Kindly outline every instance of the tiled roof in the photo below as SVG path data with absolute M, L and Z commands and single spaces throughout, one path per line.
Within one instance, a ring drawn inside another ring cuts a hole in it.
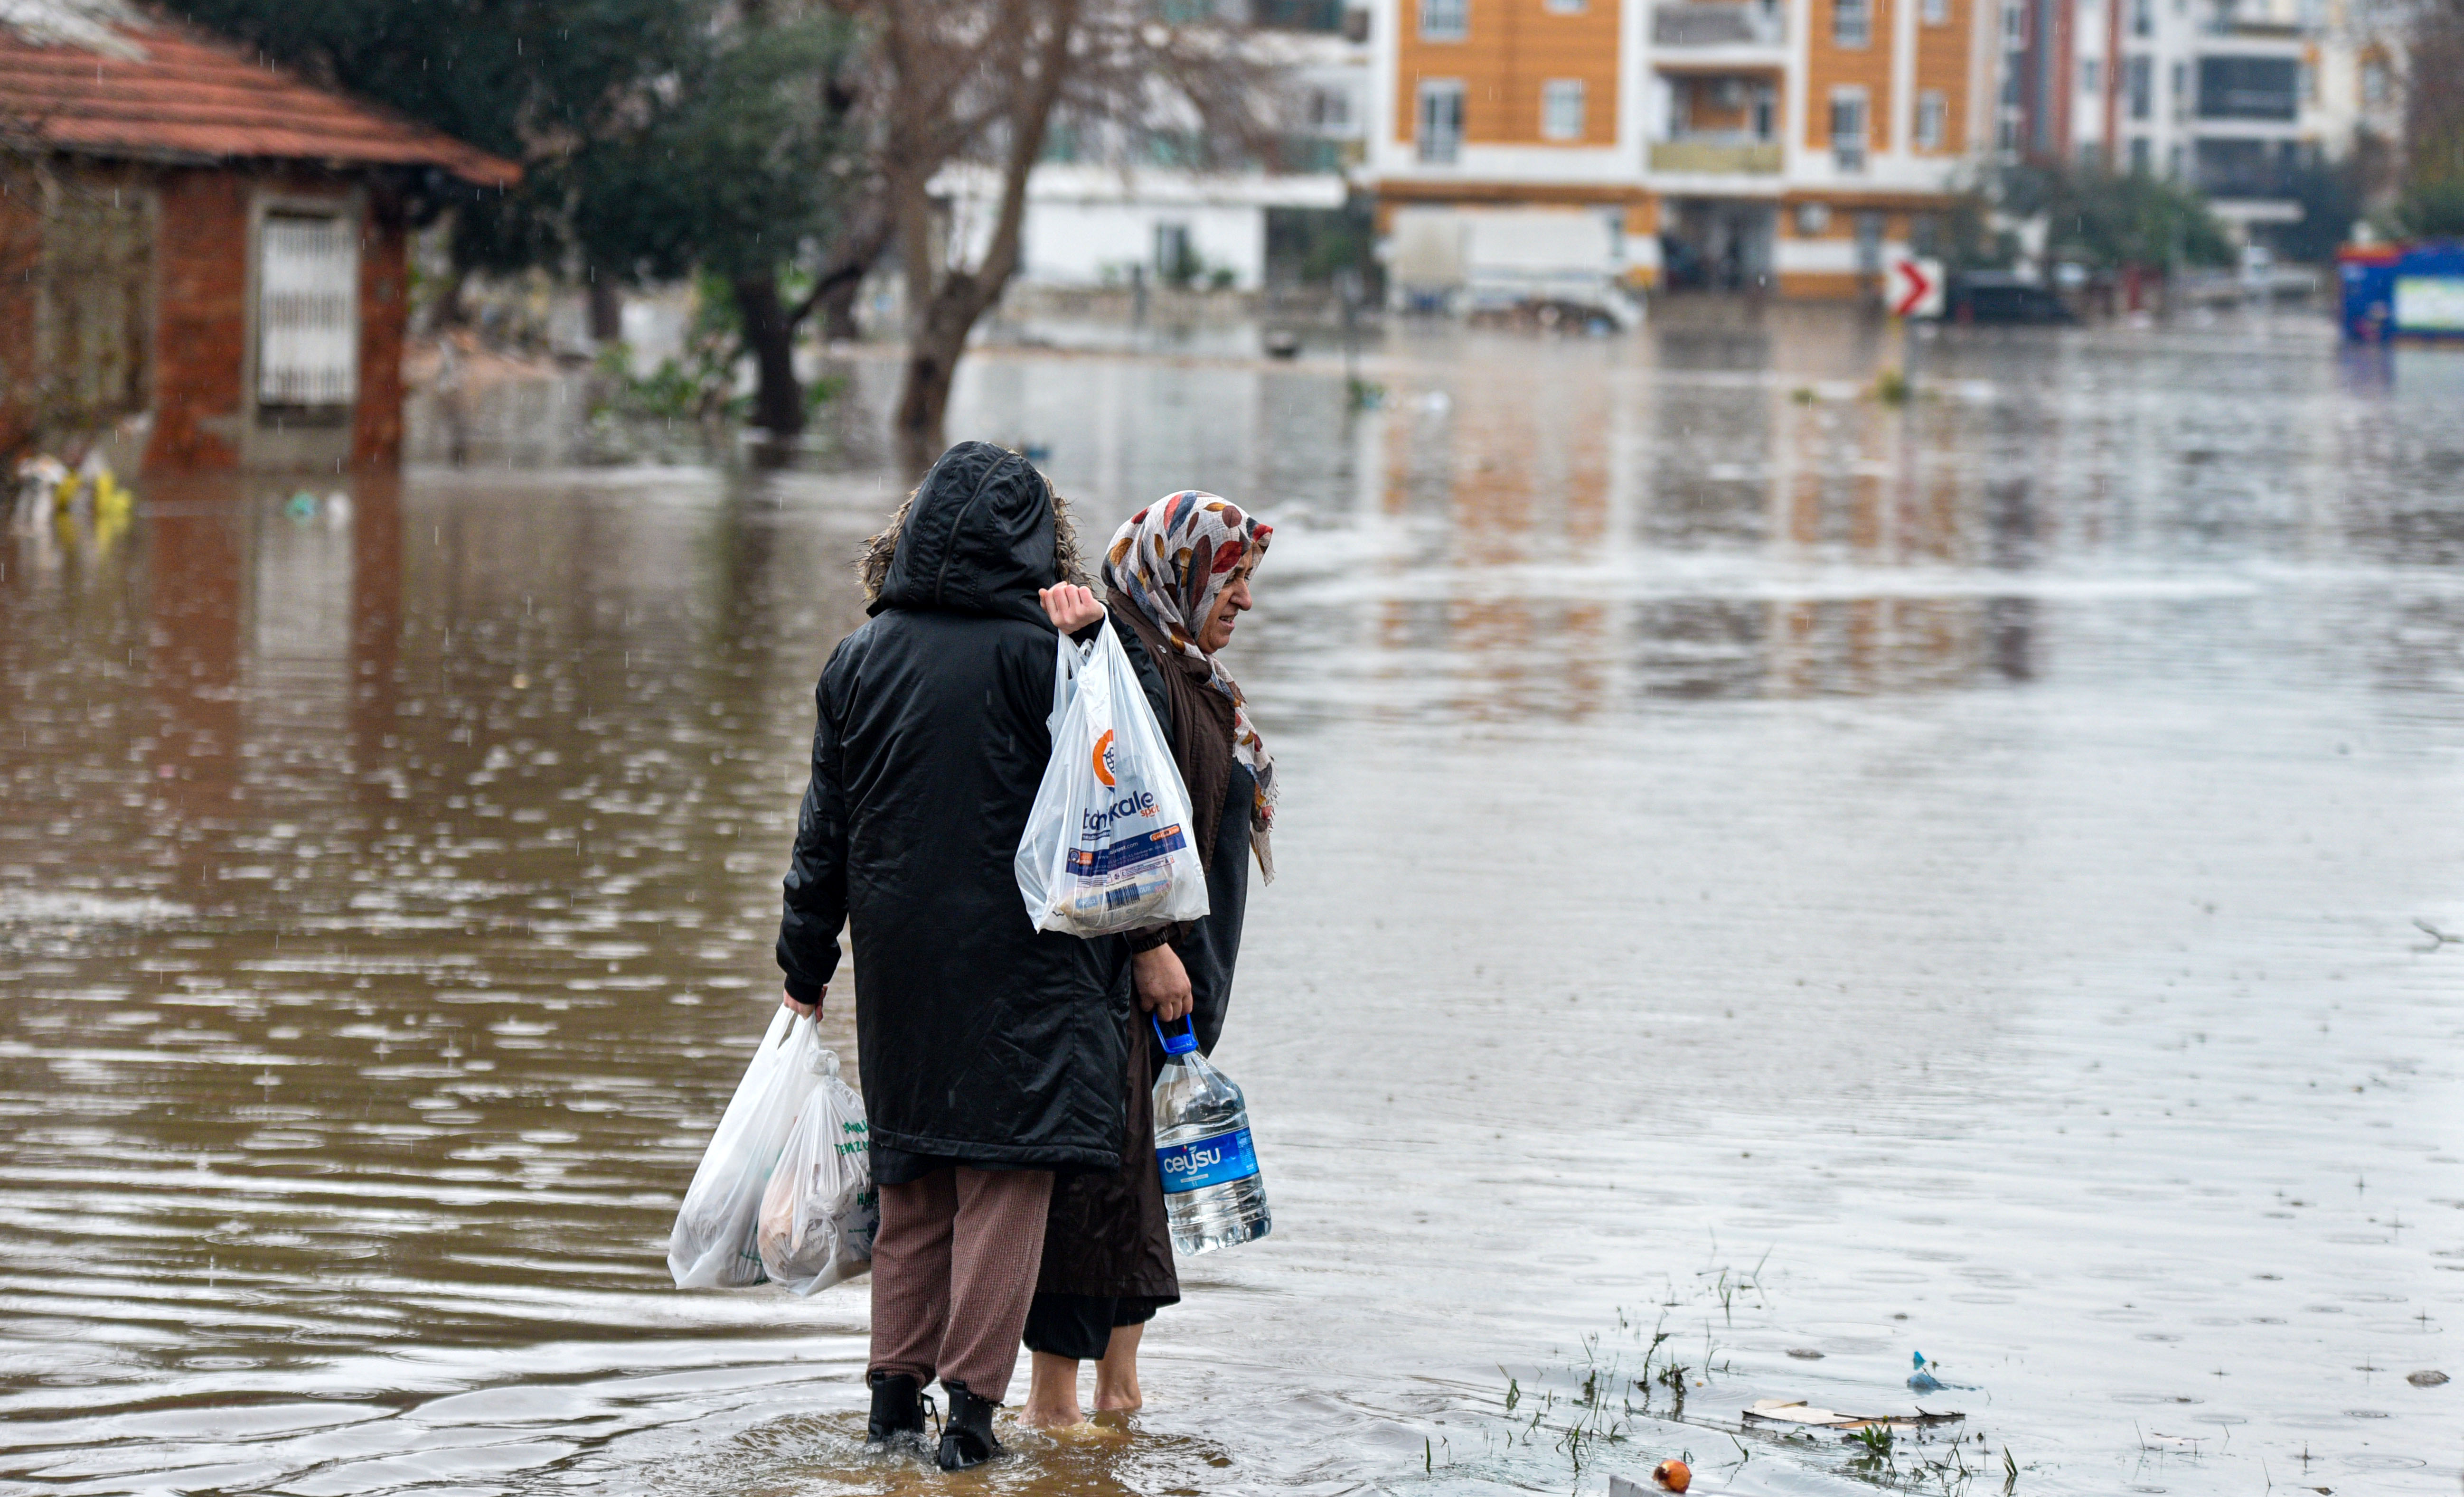
M 82 153 L 177 160 L 243 158 L 438 166 L 473 185 L 508 186 L 519 180 L 519 166 L 384 110 L 301 80 L 186 25 L 126 10 L 109 28 L 109 41 L 15 22 L 41 6 L 17 0 L 0 6 L 0 131 L 26 143 Z

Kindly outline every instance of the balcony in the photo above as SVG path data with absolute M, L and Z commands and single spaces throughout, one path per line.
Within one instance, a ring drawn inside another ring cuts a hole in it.
M 1661 3 L 1654 10 L 1653 37 L 1656 47 L 1678 49 L 1695 49 L 1777 46 L 1785 42 L 1785 24 L 1778 7 L 1734 0 L 1697 0 L 1693 3 Z
M 2304 159 L 2300 145 L 2291 141 L 2275 142 L 2242 139 L 2200 138 L 2193 143 L 2192 174 L 2197 188 L 2212 198 L 2242 200 L 2288 199 L 2296 196 L 2300 187 Z
M 1783 169 L 1783 147 L 1780 142 L 1715 138 L 1685 138 L 1651 143 L 1649 149 L 1649 168 L 1655 172 L 1717 175 L 1774 175 Z

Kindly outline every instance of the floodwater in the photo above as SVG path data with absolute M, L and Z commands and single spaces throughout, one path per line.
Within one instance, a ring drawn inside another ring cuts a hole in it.
M 1584 1491 L 1690 1454 L 1701 1491 L 2454 1493 L 2464 1467 L 2464 356 L 2345 356 L 2308 322 L 1948 338 L 1925 350 L 1925 399 L 1897 410 L 1859 394 L 1897 343 L 1850 320 L 1783 317 L 1591 341 L 1410 330 L 1371 360 L 1385 407 L 1348 415 L 1337 361 L 993 353 L 970 364 L 953 431 L 1038 446 L 1095 533 L 1172 487 L 1209 486 L 1281 521 L 1234 663 L 1285 769 L 1279 883 L 1258 891 L 1221 1065 L 1248 1090 L 1277 1226 L 1270 1241 L 1184 1265 L 1188 1299 L 1150 1332 L 1146 1411 L 956 1480 L 860 1449 L 865 1293 L 675 1292 L 661 1259 L 671 1210 L 776 992 L 769 946 L 821 661 L 861 612 L 847 561 L 899 488 L 872 457 L 892 364 L 860 362 L 837 458 L 773 474 L 724 465 L 541 467 L 543 403 L 461 431 L 469 467 L 416 467 L 399 482 L 147 484 L 132 525 L 18 523 L 0 548 L 0 1485 L 7 1492 L 1263 1493 Z M 1883 1455 L 1739 1425 L 1762 1398 L 1967 1417 Z M 1920 1349 L 1954 1387 L 1921 1399 L 1903 1384 Z

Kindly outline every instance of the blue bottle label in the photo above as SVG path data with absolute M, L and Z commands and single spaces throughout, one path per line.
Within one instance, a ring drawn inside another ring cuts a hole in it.
M 1245 1179 L 1260 1173 L 1249 1131 L 1243 1128 L 1179 1145 L 1158 1147 L 1157 1152 L 1163 1192 L 1177 1194 Z

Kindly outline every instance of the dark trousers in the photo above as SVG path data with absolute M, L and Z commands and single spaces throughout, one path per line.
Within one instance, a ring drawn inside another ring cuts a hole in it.
M 1040 1292 L 1035 1295 L 1026 1318 L 1023 1339 L 1029 1351 L 1083 1361 L 1103 1358 L 1112 1331 L 1118 1327 L 1141 1324 L 1155 1317 L 1161 1302 L 1153 1296 L 1103 1296 Z

